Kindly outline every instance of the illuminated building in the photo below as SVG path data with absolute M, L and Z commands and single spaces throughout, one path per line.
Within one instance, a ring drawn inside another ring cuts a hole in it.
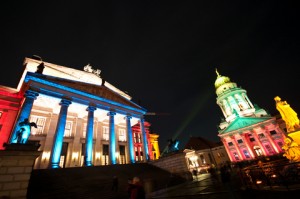
M 208 172 L 208 169 L 212 167 L 218 167 L 218 168 L 225 164 L 226 164 L 230 161 L 225 149 L 225 148 L 221 142 L 216 143 L 205 139 L 201 137 L 190 137 L 190 138 L 184 148 L 185 148 L 184 151 L 187 155 L 185 156 L 188 167 L 190 171 L 196 170 L 201 173 L 204 172 Z
M 37 124 L 37 128 L 31 127 L 31 133 L 28 138 L 28 143 L 33 142 L 37 142 L 41 145 L 39 150 L 44 152 L 36 161 L 34 167 L 36 169 L 65 167 L 92 166 L 112 164 L 124 164 L 148 161 L 152 154 L 152 149 L 149 142 L 149 132 L 145 126 L 144 115 L 147 113 L 145 109 L 131 101 L 131 96 L 115 87 L 100 77 L 100 69 L 94 69 L 89 65 L 85 66 L 82 71 L 42 61 L 41 59 L 25 58 L 24 63 L 24 71 L 17 88 L 17 94 L 3 93 L 15 98 L 16 107 L 11 115 L 3 121 L 1 116 L 1 141 L 14 144 L 18 141 L 15 138 L 20 127 L 18 124 L 26 119 Z M 136 157 L 135 148 L 138 144 L 138 157 Z M 20 108 L 18 106 L 18 100 L 22 102 Z M 1 103 L 1 114 L 3 111 L 3 103 Z M 4 128 L 6 122 L 11 124 Z M 8 139 L 7 133 L 12 132 Z M 4 136 L 2 130 L 6 128 Z M 139 138 L 138 143 L 134 136 Z
M 149 141 L 151 145 L 152 151 L 153 160 L 155 160 L 159 158 L 160 156 L 160 151 L 158 141 L 159 136 L 158 134 L 150 133 L 149 134 Z
M 21 105 L 21 102 L 23 98 L 15 89 L 2 86 L 0 86 L 0 150 L 3 150 L 4 148 L 3 144 L 8 142 L 9 140 L 10 134 L 11 132 L 16 118 Z
M 245 90 L 237 86 L 237 83 L 231 82 L 229 77 L 221 76 L 217 71 L 217 78 L 215 82 L 215 86 L 217 97 L 217 103 L 220 107 L 225 118 L 219 125 L 218 135 L 223 143 L 229 157 L 232 162 L 236 162 L 246 160 L 251 160 L 261 156 L 270 156 L 283 153 L 282 147 L 286 136 L 284 131 L 277 122 L 276 117 L 273 117 L 264 110 L 256 105 L 253 105 L 247 95 Z

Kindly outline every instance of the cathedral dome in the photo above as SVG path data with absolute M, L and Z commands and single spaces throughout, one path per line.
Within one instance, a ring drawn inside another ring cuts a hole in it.
M 223 85 L 223 84 L 228 83 L 230 82 L 230 78 L 225 76 L 221 76 L 216 69 L 217 77 L 217 78 L 215 82 L 215 87 L 216 89 Z

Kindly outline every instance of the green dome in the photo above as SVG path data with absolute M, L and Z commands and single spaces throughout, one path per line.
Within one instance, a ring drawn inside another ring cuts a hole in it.
M 224 84 L 230 82 L 230 78 L 225 76 L 221 76 L 218 72 L 216 68 L 217 78 L 215 82 L 215 87 L 216 89 L 223 85 Z

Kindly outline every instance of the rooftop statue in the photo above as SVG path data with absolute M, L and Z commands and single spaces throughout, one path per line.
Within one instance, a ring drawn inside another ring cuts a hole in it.
M 299 121 L 297 114 L 290 106 L 286 101 L 281 101 L 281 98 L 278 96 L 277 95 L 274 99 L 276 102 L 276 108 L 280 113 L 283 120 L 285 121 L 286 125 L 287 133 L 292 132 L 300 128 Z
M 84 66 L 84 71 L 95 74 L 96 76 L 100 77 L 101 70 L 99 69 L 93 69 L 91 65 L 90 64 L 86 64 L 88 65 Z

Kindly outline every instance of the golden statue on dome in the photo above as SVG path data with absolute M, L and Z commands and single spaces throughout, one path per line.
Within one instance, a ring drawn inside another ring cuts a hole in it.
M 292 132 L 300 128 L 299 121 L 297 114 L 290 106 L 286 101 L 281 101 L 281 98 L 278 96 L 277 95 L 274 99 L 276 102 L 276 108 L 280 113 L 283 120 L 285 121 L 288 134 L 290 132 Z

